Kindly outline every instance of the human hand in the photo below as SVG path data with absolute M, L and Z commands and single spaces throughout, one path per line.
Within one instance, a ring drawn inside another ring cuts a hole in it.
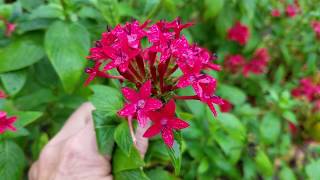
M 80 179 L 91 180 L 111 180 L 112 176 L 111 172 L 112 168 L 110 163 L 111 157 L 102 155 L 98 152 L 95 133 L 93 125 L 93 121 L 91 113 L 95 108 L 89 103 L 85 103 L 72 114 L 58 134 L 53 139 L 49 141 L 40 154 L 39 160 L 33 164 L 29 172 L 29 180 L 65 180 L 69 179 L 76 180 Z M 146 129 L 143 129 L 138 127 L 136 131 L 136 146 L 143 157 L 146 152 L 148 144 L 148 139 L 141 137 Z

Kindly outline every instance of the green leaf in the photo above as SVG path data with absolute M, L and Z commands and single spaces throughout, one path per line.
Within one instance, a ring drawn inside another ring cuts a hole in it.
M 224 1 L 222 0 L 205 0 L 204 5 L 205 5 L 204 18 L 206 19 L 210 19 L 216 17 L 219 13 L 223 7 L 224 3 Z
M 313 161 L 307 165 L 305 169 L 306 173 L 310 180 L 319 180 L 320 178 L 320 159 L 319 159 L 315 161 Z
M 44 56 L 44 52 L 42 47 L 39 41 L 41 36 L 27 35 L 20 37 L 12 42 L 12 43 L 5 47 L 0 49 L 0 73 L 16 70 L 21 69 L 30 65 L 38 61 Z
M 281 170 L 279 174 L 280 180 L 296 180 L 295 173 L 294 175 L 293 169 L 292 171 L 289 167 L 285 166 L 281 169 Z
M 261 123 L 260 124 L 260 131 L 263 142 L 268 143 L 266 144 L 276 143 L 279 137 L 281 130 L 281 119 L 276 115 L 272 113 L 267 113 L 263 118 Z
M 30 19 L 45 18 L 54 18 L 65 19 L 62 6 L 57 4 L 49 4 L 45 5 L 42 5 L 32 11 L 30 15 Z
M 121 95 L 119 91 L 113 88 L 107 86 L 99 85 L 92 85 L 91 88 L 93 90 L 94 94 L 90 97 L 90 101 L 92 102 L 96 109 L 104 113 L 105 116 L 112 116 L 116 115 L 118 111 L 122 108 L 122 100 Z
M 18 118 L 16 124 L 16 125 L 20 127 L 24 127 L 30 124 L 36 120 L 40 117 L 42 116 L 43 112 L 29 111 L 22 111 L 20 112 L 16 112 L 14 113 L 17 117 Z
M 20 4 L 21 2 L 22 7 L 28 10 L 29 11 L 33 10 L 35 8 L 40 5 L 44 3 L 44 0 L 19 0 Z
M 235 105 L 239 105 L 243 104 L 246 100 L 246 94 L 240 89 L 234 86 L 227 85 L 223 84 L 218 85 L 217 94 L 231 102 L 231 103 Z
M 25 160 L 24 155 L 22 150 L 18 145 L 11 141 L 0 141 L 0 175 L 1 179 L 10 180 L 18 180 L 22 178 L 23 169 L 25 165 Z
M 198 173 L 202 174 L 206 172 L 209 168 L 209 163 L 207 159 L 205 158 L 203 158 L 200 162 L 200 164 L 198 168 Z
M 141 157 L 141 156 L 138 151 L 133 145 L 129 155 L 127 155 L 119 148 L 117 148 L 114 154 L 113 159 L 113 163 L 112 161 L 113 167 L 113 172 L 116 173 L 123 171 L 141 168 L 143 165 L 144 167 L 144 162 Z
M 48 143 L 49 139 L 48 135 L 46 134 L 48 133 L 41 133 L 41 135 L 36 137 L 32 144 L 31 148 L 32 150 L 32 156 L 34 159 L 38 158 L 40 153 L 45 145 Z
M 182 144 L 178 143 L 175 139 L 174 144 L 172 148 L 168 148 L 167 146 L 168 153 L 169 155 L 175 170 L 175 174 L 178 175 L 180 174 L 182 160 L 182 156 L 181 145 Z
M 104 155 L 109 155 L 111 156 L 113 150 L 114 144 L 114 139 L 115 125 L 112 125 L 112 120 L 113 122 L 114 117 L 104 116 L 104 114 L 102 112 L 98 111 L 94 111 L 93 114 L 93 119 L 95 127 L 97 141 L 99 152 Z
M 217 119 L 222 128 L 223 129 L 227 132 L 235 139 L 241 140 L 242 141 L 246 139 L 246 129 L 245 127 L 237 117 L 232 114 L 228 113 L 219 113 Z M 209 111 L 210 110 L 206 111 L 209 112 Z
M 115 179 L 118 180 L 149 180 L 149 179 L 144 173 L 141 169 L 135 169 L 131 170 L 123 171 L 116 173 L 115 174 Z
M 118 1 L 116 0 L 98 0 L 98 4 L 97 7 L 100 11 L 102 14 L 104 18 L 108 23 L 109 25 L 114 26 L 120 22 L 119 18 Z
M 26 73 L 24 70 L 20 70 L 22 71 L 9 72 L 1 74 L 1 80 L 4 86 L 4 87 L 11 96 L 13 96 L 17 94 L 23 87 L 25 83 L 27 78 Z
M 127 121 L 123 121 L 116 129 L 114 135 L 114 139 L 117 144 L 122 151 L 127 155 L 129 155 L 133 144 L 132 138 L 129 131 L 129 127 Z
M 64 88 L 66 92 L 71 93 L 75 88 L 79 81 L 84 69 L 86 62 L 85 55 L 86 57 L 89 47 L 90 43 L 89 34 L 85 27 L 79 24 L 75 23 L 66 23 L 61 21 L 57 21 L 49 27 L 45 37 L 45 48 L 49 58 L 61 81 Z
M 174 178 L 170 176 L 169 172 L 166 171 L 160 168 L 156 168 L 146 172 L 146 173 L 149 178 L 149 179 L 154 180 L 152 179 L 163 180 L 173 180 Z
M 266 155 L 264 151 L 260 150 L 257 153 L 256 157 L 255 158 L 256 168 L 257 166 L 258 171 L 262 174 L 266 176 L 271 176 L 273 173 L 273 166 L 270 160 L 267 155 Z

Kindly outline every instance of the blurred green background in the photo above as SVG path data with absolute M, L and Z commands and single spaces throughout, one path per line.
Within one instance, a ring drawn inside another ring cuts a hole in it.
M 224 71 L 210 74 L 219 79 L 217 94 L 231 102 L 234 108 L 229 113 L 220 113 L 216 119 L 205 106 L 195 101 L 180 103 L 178 115 L 189 122 L 191 127 L 182 132 L 183 142 L 176 157 L 181 164 L 181 174 L 175 174 L 173 169 L 180 165 L 172 162 L 163 142 L 157 138 L 150 140 L 150 147 L 146 156 L 143 170 L 126 171 L 115 176 L 116 179 L 270 179 L 292 180 L 297 179 L 320 180 L 320 147 L 318 142 L 320 138 L 320 117 L 318 112 L 313 111 L 313 104 L 305 100 L 292 97 L 291 90 L 298 86 L 300 78 L 311 77 L 316 82 L 320 82 L 318 73 L 320 52 L 320 44 L 310 22 L 320 19 L 320 1 L 316 0 L 177 0 L 26 0 L 8 1 L 0 0 L 0 17 L 17 26 L 10 36 L 5 36 L 6 23 L 0 20 L 0 90 L 4 90 L 9 97 L 5 99 L 0 99 L 0 108 L 19 118 L 16 124 L 18 131 L 0 135 L 0 180 L 25 179 L 31 163 L 36 160 L 42 148 L 57 132 L 71 113 L 81 104 L 90 98 L 110 96 L 109 91 L 99 92 L 93 88 L 83 86 L 86 76 L 84 72 L 87 62 L 86 57 L 90 48 L 107 28 L 136 19 L 142 22 L 149 19 L 154 21 L 163 19 L 170 21 L 179 16 L 185 22 L 195 22 L 194 26 L 182 32 L 188 40 L 207 48 L 218 55 L 217 63 L 223 65 L 225 57 L 232 54 L 240 54 L 247 58 L 251 58 L 257 48 L 268 48 L 270 59 L 266 73 L 245 77 L 240 74 Z M 250 39 L 244 47 L 227 40 L 227 32 L 238 20 L 250 29 Z M 295 5 L 299 9 L 294 17 L 287 17 L 286 8 L 290 5 Z M 112 81 L 99 79 L 93 83 L 117 87 Z M 270 14 L 275 8 L 280 11 L 280 17 L 274 17 Z M 299 130 L 292 134 L 292 126 Z

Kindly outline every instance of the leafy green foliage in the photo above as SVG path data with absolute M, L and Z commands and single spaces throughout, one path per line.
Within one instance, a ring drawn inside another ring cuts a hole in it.
M 0 48 L 0 73 L 7 72 L 14 70 L 22 69 L 23 68 L 31 65 L 40 60 L 44 55 L 43 47 L 41 45 L 39 41 L 41 37 L 37 36 L 34 34 L 32 35 L 26 35 L 16 40 L 9 45 L 4 48 Z M 26 58 L 26 54 L 28 55 Z
M 23 173 L 23 169 L 25 165 L 25 161 L 23 152 L 21 148 L 15 143 L 11 141 L 2 141 L 4 140 L 0 141 L 0 177 L 4 179 L 11 180 L 17 180 L 21 178 Z
M 49 58 L 52 64 L 60 78 L 62 82 L 64 88 L 67 92 L 71 93 L 79 83 L 80 77 L 82 75 L 84 67 L 86 63 L 85 58 L 90 43 L 89 34 L 86 29 L 81 24 L 75 23 L 68 23 L 60 21 L 57 21 L 50 26 L 46 34 L 45 39 L 45 48 Z
M 129 130 L 128 123 L 125 121 L 118 125 L 115 130 L 114 137 L 115 141 L 119 147 L 122 151 L 123 152 L 127 155 L 129 155 L 131 151 L 132 145 L 133 145 L 132 138 L 129 132 Z
M 110 155 L 112 154 L 112 152 L 114 145 L 114 138 L 113 138 L 115 130 L 115 126 L 112 121 L 115 118 L 108 116 L 104 116 L 104 114 L 99 111 L 94 111 L 93 114 L 93 118 L 95 129 L 97 141 L 98 146 L 100 153 Z

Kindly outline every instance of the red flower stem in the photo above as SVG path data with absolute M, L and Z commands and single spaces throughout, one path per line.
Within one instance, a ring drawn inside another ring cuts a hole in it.
M 133 142 L 136 146 L 136 141 L 137 143 L 136 139 L 133 127 L 132 122 L 132 116 L 129 116 L 128 119 L 128 123 L 129 129 L 132 139 Z
M 175 66 L 168 71 L 165 75 L 167 77 L 171 76 L 178 68 L 178 67 L 177 63 Z
M 186 100 L 199 100 L 199 97 L 196 95 L 192 96 L 176 96 L 172 97 L 175 99 Z
M 138 81 L 142 82 L 143 80 L 141 76 L 136 70 L 133 66 L 132 63 L 133 62 L 131 62 L 128 67 L 128 71 L 134 75 Z
M 143 60 L 141 56 L 139 56 L 136 58 L 136 62 L 141 73 L 143 77 L 144 78 L 145 78 L 146 72 L 145 73 L 145 68 Z
M 116 76 L 101 72 L 102 71 L 98 71 L 97 76 L 107 78 L 116 79 L 123 80 L 126 79 L 122 76 Z
M 118 69 L 117 69 L 119 73 L 120 74 L 125 78 L 130 81 L 136 84 L 137 82 L 135 78 L 134 79 L 134 75 L 133 77 L 132 74 L 127 73 L 129 72 L 123 72 L 123 73 Z
M 156 67 L 155 69 L 154 65 L 150 65 L 150 71 L 153 82 L 153 84 L 156 84 L 157 82 L 156 73 L 157 75 L 156 71 Z

